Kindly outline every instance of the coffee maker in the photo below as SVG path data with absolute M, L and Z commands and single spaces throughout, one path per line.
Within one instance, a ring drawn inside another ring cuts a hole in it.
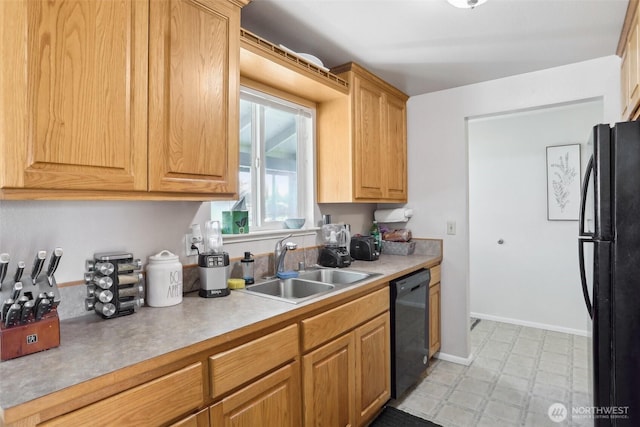
M 219 221 L 208 221 L 205 225 L 205 252 L 198 255 L 198 262 L 200 282 L 199 296 L 205 298 L 222 297 L 231 294 L 228 287 L 229 271 L 229 255 L 222 248 L 222 238 L 220 225 Z
M 349 234 L 348 230 L 344 224 L 326 224 L 322 226 L 322 233 L 324 241 L 324 245 L 320 249 L 318 259 L 318 264 L 322 266 L 342 268 L 347 267 L 351 264 L 351 257 L 348 250 Z

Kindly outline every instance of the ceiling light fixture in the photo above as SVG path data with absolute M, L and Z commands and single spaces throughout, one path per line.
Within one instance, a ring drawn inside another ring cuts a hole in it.
M 447 0 L 448 3 L 455 7 L 460 8 L 465 8 L 469 9 L 470 8 L 472 9 L 486 2 L 488 0 Z

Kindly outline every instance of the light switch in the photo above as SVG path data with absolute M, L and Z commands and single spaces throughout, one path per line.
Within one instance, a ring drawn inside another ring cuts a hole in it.
M 454 221 L 447 221 L 447 234 L 450 235 L 455 235 L 456 233 L 456 222 Z

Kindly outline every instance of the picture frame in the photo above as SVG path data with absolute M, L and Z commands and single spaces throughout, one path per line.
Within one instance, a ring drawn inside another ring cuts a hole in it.
M 546 146 L 547 195 L 547 219 L 550 221 L 577 221 L 579 218 L 579 213 L 581 181 L 581 161 L 580 144 L 571 144 L 567 145 Z

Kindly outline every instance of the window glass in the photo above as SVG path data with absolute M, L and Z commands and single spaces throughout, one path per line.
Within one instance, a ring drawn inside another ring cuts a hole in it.
M 242 88 L 240 104 L 239 155 L 239 196 L 245 200 L 246 208 L 249 212 L 250 230 L 281 228 L 285 219 L 304 217 L 312 220 L 314 203 L 313 174 L 313 151 L 313 128 L 314 110 L 297 105 L 251 89 Z M 230 209 L 233 203 L 225 202 L 214 202 L 212 206 L 212 219 L 221 218 L 221 211 Z

